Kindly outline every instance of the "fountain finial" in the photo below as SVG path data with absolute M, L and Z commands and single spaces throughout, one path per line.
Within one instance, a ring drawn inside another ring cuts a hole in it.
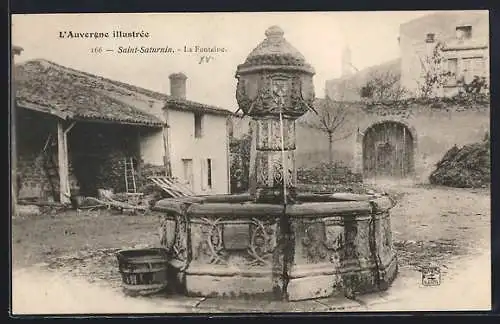
M 274 25 L 270 27 L 265 31 L 265 33 L 266 37 L 271 40 L 277 39 L 275 40 L 281 39 L 283 38 L 284 32 L 279 26 L 275 25 Z

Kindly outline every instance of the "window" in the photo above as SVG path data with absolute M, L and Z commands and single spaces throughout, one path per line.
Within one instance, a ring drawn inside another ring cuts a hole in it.
M 472 36 L 472 26 L 457 26 L 456 29 L 456 33 L 457 39 L 462 40 L 466 39 L 470 39 Z
M 202 136 L 202 130 L 203 114 L 197 113 L 195 113 L 194 116 L 195 137 L 196 138 L 201 138 Z
M 487 62 L 485 57 L 477 57 L 475 61 L 474 68 L 476 75 L 480 76 L 485 77 L 488 75 L 488 69 Z
M 463 58 L 462 63 L 462 72 L 464 77 L 464 81 L 468 83 L 472 81 L 475 76 L 485 76 L 486 72 L 485 61 L 483 57 L 466 57 L 468 58 Z
M 212 189 L 212 159 L 208 158 L 207 161 L 207 182 L 208 188 Z
M 472 72 L 472 66 L 473 58 L 464 58 L 462 61 L 462 72 L 464 76 L 468 78 Z
M 434 43 L 435 39 L 435 34 L 433 33 L 428 33 L 426 36 L 426 43 Z
M 455 82 L 458 76 L 458 62 L 457 58 L 450 58 L 452 59 L 448 59 L 447 64 L 448 62 L 447 71 L 452 75 L 450 76 L 451 80 L 454 80 Z

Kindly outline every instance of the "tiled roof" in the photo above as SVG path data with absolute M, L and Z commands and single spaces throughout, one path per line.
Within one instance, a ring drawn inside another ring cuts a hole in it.
M 64 118 L 103 121 L 151 126 L 163 126 L 162 121 L 153 115 L 144 112 L 137 108 L 115 99 L 100 91 L 104 85 L 79 73 L 74 73 L 70 70 L 48 61 L 42 60 L 32 60 L 16 66 L 15 72 L 16 101 L 19 106 L 55 115 Z
M 176 99 L 165 94 L 146 89 L 63 66 L 50 61 L 40 59 L 26 62 L 16 66 L 16 95 L 18 104 L 25 107 L 39 110 L 53 113 L 62 117 L 88 119 L 98 119 L 117 122 L 155 126 L 162 126 L 162 121 L 153 115 L 116 99 L 105 93 L 115 93 L 122 96 L 128 96 L 132 93 L 140 94 L 150 98 L 162 101 L 171 109 L 184 110 L 226 115 L 233 114 L 229 110 L 186 100 Z
M 221 115 L 230 115 L 234 113 L 230 111 L 222 108 L 203 104 L 187 100 L 182 99 L 178 99 L 167 95 L 166 100 L 166 104 L 168 108 L 178 110 L 185 110 L 195 112 L 203 113 L 207 113 Z

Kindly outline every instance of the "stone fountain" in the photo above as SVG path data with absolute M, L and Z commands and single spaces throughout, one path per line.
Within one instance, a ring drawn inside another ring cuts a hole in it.
M 250 181 L 253 185 L 247 194 L 192 197 L 180 199 L 165 199 L 158 202 L 154 210 L 160 213 L 160 233 L 162 246 L 171 252 L 172 281 L 188 295 L 211 297 L 236 297 L 265 296 L 292 301 L 346 294 L 359 294 L 387 289 L 397 275 L 397 259 L 393 248 L 389 212 L 394 205 L 388 196 L 374 194 L 358 195 L 345 193 L 327 194 L 300 193 L 296 191 L 295 144 L 295 120 L 313 108 L 314 92 L 313 80 L 314 70 L 297 50 L 287 42 L 281 29 L 274 25 L 265 32 L 266 38 L 250 54 L 244 63 L 238 66 L 236 74 L 238 81 L 236 96 L 240 110 L 253 118 L 256 128 L 253 134 L 256 147 Z

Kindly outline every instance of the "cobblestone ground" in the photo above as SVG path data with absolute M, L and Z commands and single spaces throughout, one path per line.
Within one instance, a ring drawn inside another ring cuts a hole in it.
M 400 261 L 400 274 L 387 292 L 359 296 L 356 300 L 341 298 L 330 298 L 289 303 L 284 302 L 231 300 L 161 296 L 134 298 L 121 294 L 113 257 L 116 248 L 100 250 L 93 249 L 91 253 L 65 251 L 62 255 L 36 256 L 30 255 L 32 262 L 23 262 L 17 255 L 12 277 L 13 293 L 13 309 L 14 314 L 109 313 L 185 313 L 260 312 L 319 312 L 411 310 L 486 310 L 490 308 L 491 295 L 490 256 L 490 195 L 488 190 L 455 189 L 387 184 L 384 190 L 398 197 L 398 204 L 392 211 L 392 221 L 393 237 Z M 441 268 L 442 279 L 440 286 L 430 287 L 422 286 L 420 268 L 431 260 Z M 22 229 L 13 230 L 14 251 L 33 250 L 22 246 L 22 241 L 14 235 L 22 235 Z

